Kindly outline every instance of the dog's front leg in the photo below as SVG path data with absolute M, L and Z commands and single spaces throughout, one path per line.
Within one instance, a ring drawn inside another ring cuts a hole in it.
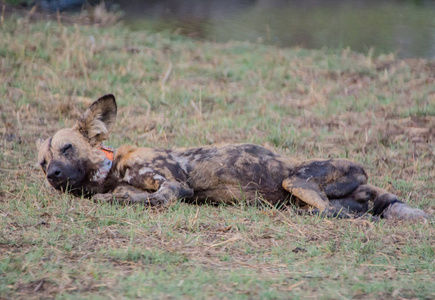
M 129 185 L 119 186 L 113 193 L 105 194 L 98 194 L 94 196 L 94 201 L 111 202 L 115 202 L 125 204 L 140 204 L 154 206 L 166 206 L 178 199 L 193 196 L 193 190 L 184 183 L 172 181 L 166 181 L 161 184 L 159 189 L 155 192 L 144 192 L 144 191 Z
M 153 206 L 158 206 L 160 205 L 165 206 L 179 199 L 187 197 L 192 197 L 194 193 L 193 189 L 187 186 L 187 184 L 173 181 L 164 181 L 161 185 L 157 191 L 153 193 L 143 193 L 133 194 L 128 201 L 133 204 L 136 203 Z

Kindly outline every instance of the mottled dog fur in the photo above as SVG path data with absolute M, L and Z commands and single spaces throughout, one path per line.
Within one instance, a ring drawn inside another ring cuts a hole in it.
M 116 101 L 113 95 L 106 95 L 94 102 L 72 128 L 62 129 L 39 145 L 39 163 L 49 182 L 55 189 L 78 196 L 85 195 L 101 201 L 116 201 L 126 203 L 139 203 L 147 205 L 167 205 L 178 199 L 195 203 L 226 203 L 231 204 L 243 201 L 255 205 L 262 201 L 266 201 L 272 205 L 291 203 L 300 208 L 332 216 L 345 216 L 349 213 L 370 213 L 387 218 L 414 218 L 427 216 L 423 211 L 411 208 L 402 202 L 394 195 L 367 183 L 367 175 L 361 165 L 344 159 L 318 159 L 301 162 L 291 158 L 281 156 L 260 146 L 247 144 L 227 145 L 180 149 L 158 149 L 123 146 L 116 150 L 112 159 L 102 150 L 100 144 L 106 139 L 115 122 L 117 111 Z

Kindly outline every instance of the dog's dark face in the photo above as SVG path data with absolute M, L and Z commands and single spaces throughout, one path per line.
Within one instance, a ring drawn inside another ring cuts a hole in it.
M 92 186 L 98 179 L 95 174 L 102 166 L 106 159 L 104 153 L 100 151 L 98 147 L 101 142 L 106 139 L 109 132 L 116 118 L 117 109 L 115 99 L 113 95 L 106 95 L 94 102 L 85 112 L 73 127 L 59 130 L 50 138 L 39 144 L 39 152 L 38 157 L 40 166 L 45 174 L 48 181 L 55 189 L 76 194 L 80 194 L 85 191 L 92 192 Z

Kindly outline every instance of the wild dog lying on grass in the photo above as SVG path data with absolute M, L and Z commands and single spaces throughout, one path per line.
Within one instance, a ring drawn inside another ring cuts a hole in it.
M 62 129 L 39 145 L 39 161 L 48 181 L 55 189 L 77 195 L 93 196 L 97 200 L 129 203 L 139 203 L 152 206 L 165 205 L 182 198 L 190 202 L 235 203 L 242 200 L 254 205 L 266 200 L 271 206 L 290 202 L 299 207 L 309 207 L 330 216 L 342 216 L 346 213 L 369 213 L 369 200 L 374 201 L 370 213 L 387 218 L 416 218 L 429 216 L 421 210 L 411 208 L 402 202 L 394 195 L 367 183 L 367 175 L 361 165 L 344 159 L 312 160 L 301 162 L 291 158 L 284 157 L 259 146 L 247 144 L 228 145 L 182 149 L 165 149 L 139 148 L 132 146 L 123 146 L 113 152 L 100 144 L 107 138 L 116 118 L 117 106 L 113 95 L 106 95 L 94 102 L 72 128 Z

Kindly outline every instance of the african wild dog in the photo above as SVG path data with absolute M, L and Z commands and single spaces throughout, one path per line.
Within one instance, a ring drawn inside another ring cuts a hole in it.
M 315 211 L 331 216 L 344 216 L 344 212 L 365 213 L 370 210 L 373 214 L 387 218 L 408 218 L 429 217 L 421 210 L 411 208 L 402 202 L 394 195 L 367 183 L 367 175 L 361 165 L 344 159 L 314 160 L 299 162 L 294 159 L 281 156 L 260 146 L 246 144 L 228 145 L 182 149 L 165 149 L 139 148 L 132 146 L 122 146 L 113 153 L 100 144 L 106 139 L 116 119 L 117 109 L 114 95 L 106 95 L 94 102 L 72 128 L 62 129 L 39 145 L 39 161 L 49 183 L 57 190 L 66 191 L 75 195 L 93 196 L 95 200 L 129 203 L 140 203 L 154 206 L 159 205 L 167 205 L 173 201 L 182 198 L 189 202 L 236 203 L 242 199 L 253 205 L 265 200 L 272 205 L 278 205 L 289 201 L 299 207 L 310 207 Z M 373 207 L 369 209 L 369 200 L 373 200 Z

